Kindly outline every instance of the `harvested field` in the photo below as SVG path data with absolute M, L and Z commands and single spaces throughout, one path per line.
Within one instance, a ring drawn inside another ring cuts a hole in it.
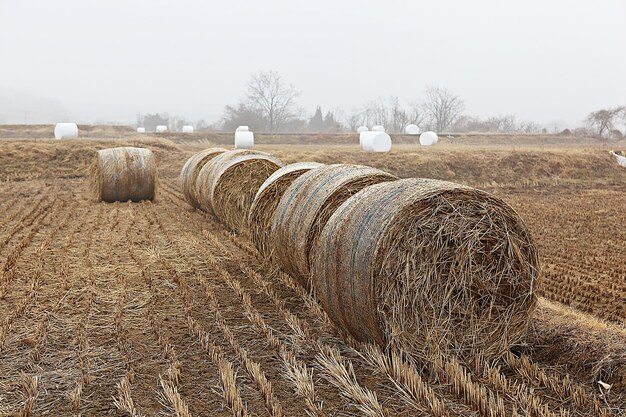
M 426 162 L 437 160 L 455 172 L 454 178 L 445 170 L 431 177 L 476 186 L 482 184 L 513 207 L 526 222 L 538 247 L 542 275 L 539 300 L 527 338 L 498 362 L 474 361 L 466 364 L 448 355 L 426 362 L 355 341 L 340 332 L 309 293 L 292 278 L 264 262 L 248 238 L 231 233 L 211 215 L 189 206 L 177 181 L 184 162 L 199 149 L 197 144 L 138 138 L 120 130 L 118 140 L 100 136 L 71 143 L 31 140 L 28 131 L 0 144 L 0 415 L 133 415 L 224 416 L 233 415 L 314 416 L 568 416 L 623 415 L 626 402 L 626 337 L 624 303 L 626 296 L 626 229 L 622 226 L 626 204 L 626 172 L 592 169 L 604 150 L 542 148 L 513 149 L 498 145 L 487 153 L 444 143 L 439 149 L 375 156 L 358 153 L 355 146 L 327 146 L 323 152 L 303 145 L 285 146 L 274 154 L 285 163 L 310 160 L 326 163 L 361 163 L 381 168 L 404 178 L 438 171 Z M 87 170 L 96 150 L 114 146 L 137 146 L 151 148 L 159 161 L 160 190 L 156 201 L 136 203 L 97 203 L 89 199 Z M 521 160 L 518 170 L 531 177 L 535 159 L 573 161 L 576 169 L 558 168 L 558 182 L 545 173 L 525 184 L 482 169 L 507 155 L 534 154 L 532 161 Z M 609 393 L 597 383 L 598 379 L 613 385 Z

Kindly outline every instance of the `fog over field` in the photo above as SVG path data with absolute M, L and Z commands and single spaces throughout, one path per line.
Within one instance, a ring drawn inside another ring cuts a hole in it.
M 379 97 L 397 96 L 403 104 L 421 100 L 426 86 L 445 86 L 464 100 L 466 113 L 482 117 L 501 114 L 515 114 L 521 120 L 532 120 L 545 126 L 576 127 L 592 110 L 624 104 L 626 93 L 626 55 L 622 48 L 626 39 L 626 3 L 618 0 L 604 0 L 592 2 L 550 1 L 441 1 L 437 2 L 329 0 L 310 2 L 245 0 L 225 2 L 145 0 L 127 1 L 116 0 L 98 1 L 61 0 L 53 2 L 0 0 L 0 123 L 42 123 L 67 119 L 87 123 L 105 122 L 134 123 L 137 113 L 166 112 L 193 120 L 203 119 L 211 123 L 220 118 L 225 105 L 238 102 L 252 73 L 274 70 L 301 92 L 296 102 L 310 118 L 318 104 L 325 110 L 341 109 L 347 112 Z

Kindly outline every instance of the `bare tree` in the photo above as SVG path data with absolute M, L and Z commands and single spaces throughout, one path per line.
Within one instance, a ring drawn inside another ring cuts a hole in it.
M 344 122 L 347 128 L 350 132 L 354 132 L 361 126 L 365 124 L 365 116 L 363 111 L 359 109 L 354 109 L 354 107 L 348 115 L 344 117 Z
M 620 117 L 626 117 L 626 107 L 615 107 L 613 108 L 601 109 L 590 113 L 586 119 L 587 124 L 590 129 L 595 132 L 597 136 L 602 137 L 608 136 L 610 132 L 616 129 L 615 124 L 616 120 Z
M 265 72 L 261 71 L 253 75 L 247 85 L 247 98 L 252 107 L 256 107 L 261 110 L 268 123 L 268 128 L 270 132 L 274 133 L 278 131 L 288 122 L 295 117 L 295 99 L 299 94 L 295 87 L 285 83 L 279 73 L 272 71 Z
M 464 104 L 461 98 L 455 95 L 446 88 L 442 87 L 428 87 L 425 92 L 425 97 L 422 108 L 429 125 L 438 132 L 443 131 L 453 125 L 461 116 L 464 109 Z

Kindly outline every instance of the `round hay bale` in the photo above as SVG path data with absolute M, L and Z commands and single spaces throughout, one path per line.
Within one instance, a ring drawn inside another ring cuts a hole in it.
M 186 201 L 195 208 L 201 208 L 198 199 L 199 197 L 196 193 L 196 184 L 199 172 L 205 164 L 218 155 L 226 151 L 226 149 L 220 148 L 209 148 L 193 155 L 192 157 L 187 160 L 181 171 L 180 180 L 181 189 Z
M 281 265 L 284 271 L 296 278 L 305 288 L 309 288 L 309 255 L 324 226 L 336 208 L 352 195 L 370 185 L 397 179 L 397 177 L 383 171 L 366 166 L 337 164 L 324 166 L 310 171 L 297 178 L 282 196 L 275 213 L 270 236 L 271 243 L 276 259 Z
M 391 137 L 385 132 L 372 131 L 362 132 L 360 135 L 360 143 L 364 151 L 369 152 L 390 152 L 392 145 Z
M 77 124 L 73 123 L 57 123 L 55 126 L 54 133 L 55 139 L 78 139 L 78 129 Z
M 249 127 L 247 126 L 240 126 L 236 128 L 236 132 L 243 131 L 249 131 Z
M 162 133 L 167 131 L 167 126 L 163 125 L 157 125 L 155 129 L 156 133 Z
M 385 132 L 385 130 L 384 126 L 380 125 L 374 125 L 371 129 L 371 131 L 384 132 Z
M 254 147 L 254 133 L 249 131 L 236 131 L 234 141 L 234 147 L 238 149 L 249 149 Z
M 209 192 L 209 197 L 214 213 L 220 221 L 232 230 L 239 232 L 247 231 L 250 207 L 259 188 L 270 175 L 283 166 L 282 162 L 272 155 L 249 154 L 247 155 L 240 155 L 214 167 Z
M 405 127 L 405 133 L 409 135 L 418 135 L 420 132 L 420 130 L 418 126 L 414 124 L 410 124 Z
M 210 196 L 210 188 L 213 181 L 213 174 L 217 166 L 225 163 L 229 160 L 241 155 L 264 155 L 269 156 L 270 154 L 254 150 L 240 149 L 235 150 L 229 150 L 216 156 L 206 163 L 204 165 L 200 170 L 197 175 L 194 192 L 199 208 L 209 213 L 214 213 Z
M 335 323 L 359 340 L 376 342 L 382 346 L 392 345 L 414 354 L 453 352 L 462 356 L 481 352 L 489 356 L 499 356 L 524 335 L 537 300 L 536 287 L 539 267 L 536 249 L 524 223 L 512 208 L 500 199 L 486 192 L 444 181 L 424 179 L 406 179 L 368 187 L 345 202 L 328 221 L 312 253 L 312 282 L 323 307 Z
M 99 201 L 112 202 L 119 201 L 124 202 L 129 200 L 135 202 L 143 200 L 153 200 L 156 193 L 158 175 L 155 156 L 151 150 L 143 148 L 127 147 L 118 147 L 98 151 L 95 159 L 90 168 L 91 187 L 95 198 Z
M 361 126 L 357 128 L 357 133 L 359 133 L 359 134 L 363 132 L 365 132 L 369 130 L 368 127 L 364 126 Z
M 144 127 L 138 127 L 137 129 L 137 133 L 145 133 L 146 131 Z
M 194 127 L 191 125 L 184 125 L 182 128 L 182 133 L 193 133 L 194 131 Z
M 436 144 L 438 141 L 438 136 L 436 133 L 431 131 L 427 131 L 427 132 L 422 133 L 419 138 L 420 145 L 425 146 L 430 146 Z
M 249 222 L 251 234 L 251 238 L 259 252 L 265 256 L 271 255 L 270 234 L 275 212 L 281 197 L 294 180 L 310 170 L 323 166 L 323 164 L 312 162 L 302 162 L 288 165 L 281 168 L 272 174 L 261 186 L 256 194 L 250 209 Z

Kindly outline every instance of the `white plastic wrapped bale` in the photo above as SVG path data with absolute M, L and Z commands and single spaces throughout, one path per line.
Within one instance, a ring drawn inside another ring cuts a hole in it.
M 365 132 L 369 130 L 368 127 L 364 126 L 360 126 L 359 128 L 358 126 L 357 133 L 358 133 L 361 134 L 359 133 Z
M 438 141 L 438 137 L 436 133 L 431 131 L 427 131 L 427 132 L 422 133 L 419 138 L 420 145 L 425 146 L 430 146 L 436 144 Z
M 158 133 L 162 133 L 167 131 L 167 126 L 163 125 L 157 125 L 156 128 L 156 132 Z
M 194 129 L 192 125 L 184 125 L 182 128 L 182 132 L 185 133 L 193 133 L 194 131 Z
M 384 126 L 380 125 L 376 125 L 371 128 L 371 131 L 384 132 L 385 132 L 385 130 Z
M 623 167 L 626 167 L 626 157 L 622 156 L 613 151 L 608 152 L 614 157 L 619 165 Z
M 78 139 L 78 129 L 77 124 L 73 123 L 56 123 L 54 131 L 55 139 Z
M 235 149 L 249 149 L 254 147 L 254 136 L 253 132 L 247 131 L 236 131 L 235 134 Z
M 360 135 L 360 140 L 362 149 L 367 152 L 389 152 L 392 146 L 392 142 L 390 136 L 384 132 L 379 132 L 370 131 L 366 132 L 362 132 Z
M 249 127 L 247 126 L 240 126 L 236 128 L 236 132 L 249 131 Z
M 420 130 L 418 126 L 414 124 L 408 124 L 405 129 L 405 133 L 411 135 L 416 135 L 420 133 Z
M 146 131 L 144 127 L 138 127 L 137 129 L 137 133 L 145 133 Z

